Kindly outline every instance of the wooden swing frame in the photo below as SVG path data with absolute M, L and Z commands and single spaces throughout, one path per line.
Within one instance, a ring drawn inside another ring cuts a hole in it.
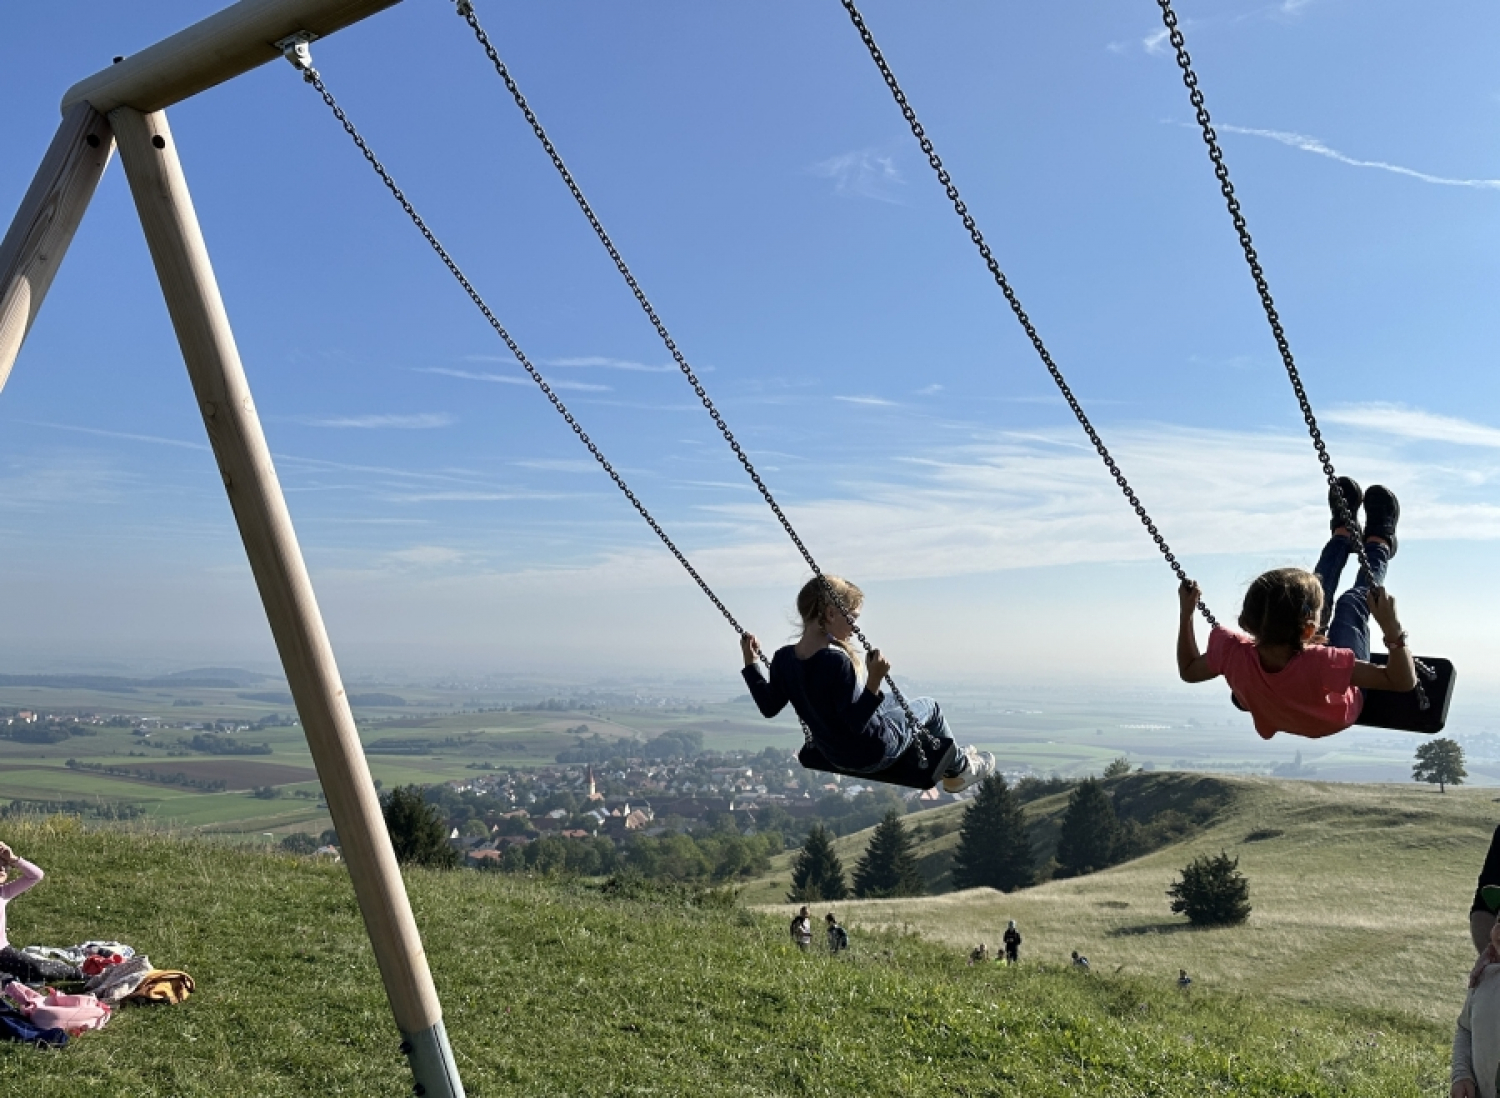
M 396 4 L 401 0 L 243 0 L 72 86 L 62 99 L 62 121 L 0 246 L 0 388 L 4 384 L 116 146 L 120 155 L 195 395 L 331 814 L 417 1092 L 436 1098 L 461 1098 L 464 1092 L 445 1031 L 441 1008 L 337 665 L 246 378 L 165 113 L 167 107 L 283 56 L 283 42 L 296 36 L 315 41 Z

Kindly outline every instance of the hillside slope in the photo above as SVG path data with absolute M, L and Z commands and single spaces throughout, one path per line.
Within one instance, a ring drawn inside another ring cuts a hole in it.
M 1416 1098 L 1442 1086 L 1447 1029 L 1359 1009 L 1331 1011 L 1264 1003 L 1203 989 L 1185 997 L 1157 981 L 1038 968 L 967 967 L 949 951 L 910 936 L 858 934 L 849 955 L 800 954 L 787 942 L 783 924 L 734 907 L 695 907 L 682 895 L 609 896 L 585 887 L 462 872 L 417 873 L 407 878 L 471 1096 L 908 1095 L 1312 1096 Z M 181 1007 L 126 1009 L 102 1032 L 86 1035 L 58 1054 L 0 1044 L 0 1092 L 188 1096 L 407 1093 L 409 1084 L 346 877 L 341 868 L 148 836 L 11 824 L 3 837 L 48 870 L 48 880 L 10 906 L 12 938 L 58 942 L 114 935 L 197 977 L 198 992 Z
M 1350 785 L 1265 779 L 1213 779 L 1226 795 L 1209 825 L 1189 839 L 1101 873 L 1006 894 L 983 889 L 913 900 L 856 902 L 838 905 L 842 916 L 855 927 L 910 927 L 957 950 L 997 943 L 1008 919 L 1015 918 L 1026 940 L 1024 956 L 1058 963 L 1078 948 L 1101 970 L 1166 979 L 1185 966 L 1202 985 L 1337 1007 L 1358 1002 L 1444 1022 L 1452 1020 L 1462 1002 L 1462 981 L 1474 957 L 1467 933 L 1467 913 L 1479 867 L 1500 814 L 1490 790 L 1455 789 L 1443 795 L 1431 786 Z M 1244 927 L 1200 932 L 1169 912 L 1165 890 L 1191 858 L 1224 850 L 1237 858 L 1251 885 L 1252 916 Z M 1036 832 L 1054 828 L 1061 804 L 1042 800 L 1028 808 Z M 922 845 L 930 870 L 957 839 L 949 834 Z M 762 881 L 753 895 L 782 900 L 790 874 L 784 869 L 779 881 Z M 863 833 L 839 840 L 847 868 L 868 837 Z

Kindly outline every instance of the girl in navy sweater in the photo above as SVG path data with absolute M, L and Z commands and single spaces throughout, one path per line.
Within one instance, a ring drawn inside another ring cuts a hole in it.
M 847 772 L 875 777 L 905 753 L 917 732 L 896 700 L 881 691 L 891 666 L 878 649 L 870 651 L 868 669 L 849 640 L 863 603 L 863 593 L 855 584 L 834 576 L 814 577 L 800 590 L 796 604 L 804 629 L 797 643 L 780 648 L 771 659 L 769 682 L 758 667 L 759 643 L 751 633 L 741 636 L 745 680 L 762 714 L 771 719 L 790 703 L 811 732 L 815 744 L 833 765 Z M 993 754 L 965 746 L 941 785 L 946 792 L 956 793 L 982 780 L 996 768 Z M 922 727 L 936 736 L 950 736 L 937 702 L 927 696 L 907 699 L 913 715 Z

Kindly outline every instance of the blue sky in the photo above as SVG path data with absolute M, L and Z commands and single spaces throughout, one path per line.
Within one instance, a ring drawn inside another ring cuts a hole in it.
M 824 567 L 865 585 L 869 634 L 912 675 L 1172 682 L 1173 581 L 1056 393 L 987 275 L 837 2 L 481 4 L 478 14 L 673 333 Z M 344 669 L 713 674 L 736 667 L 735 639 L 521 373 L 307 87 L 277 63 L 168 111 L 291 508 Z M 1264 567 L 1312 562 L 1327 528 L 1321 477 L 1221 202 L 1153 3 L 907 5 L 869 0 L 864 13 L 1043 337 L 1161 527 L 1222 618 L 1231 618 L 1245 583 Z M 1181 3 L 1180 15 L 1258 247 L 1339 471 L 1396 488 L 1406 509 L 1391 585 L 1419 648 L 1455 655 L 1470 683 L 1493 681 L 1490 564 L 1500 533 L 1500 412 L 1497 396 L 1500 81 L 1492 63 L 1500 14 L 1477 2 L 1443 4 L 1440 19 L 1387 0 Z M 0 401 L 0 599 L 9 622 L 0 655 L 10 667 L 270 661 L 273 654 L 118 164 L 112 165 Z M 313 48 L 327 83 L 521 345 L 732 609 L 768 642 L 786 636 L 802 563 L 733 462 L 449 2 L 410 0 Z M 0 17 L 0 88 L 11 107 L 0 206 L 13 211 L 55 127 L 60 93 L 76 79 L 209 13 L 207 2 L 9 6 Z

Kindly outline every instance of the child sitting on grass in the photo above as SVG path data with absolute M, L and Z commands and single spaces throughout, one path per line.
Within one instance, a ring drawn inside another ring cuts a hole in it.
M 1351 521 L 1363 503 L 1366 510 L 1365 553 L 1370 569 L 1361 568 L 1354 585 L 1338 599 L 1327 636 L 1317 636 L 1324 606 L 1333 600 L 1344 565 L 1356 546 L 1350 529 L 1342 524 L 1331 488 L 1332 533 L 1314 573 L 1292 567 L 1263 573 L 1249 586 L 1238 622 L 1244 634 L 1216 626 L 1210 633 L 1207 655 L 1200 654 L 1194 630 L 1194 612 L 1200 596 L 1198 585 L 1188 580 L 1181 585 L 1177 658 L 1181 680 L 1195 684 L 1224 675 L 1241 707 L 1250 712 L 1258 735 L 1268 740 L 1278 731 L 1314 738 L 1335 734 L 1355 723 L 1363 707 L 1363 689 L 1409 692 L 1417 685 L 1415 666 L 1397 615 L 1395 600 L 1382 585 L 1389 561 L 1397 552 L 1396 528 L 1400 510 L 1395 494 L 1376 484 L 1364 495 L 1353 479 L 1339 478 L 1338 488 Z M 1369 619 L 1372 615 L 1382 628 L 1389 657 L 1385 667 L 1370 663 Z
M 75 980 L 80 978 L 80 972 L 71 965 L 32 957 L 12 947 L 6 935 L 6 907 L 9 901 L 40 882 L 44 875 L 41 869 L 28 861 L 17 856 L 7 844 L 0 842 L 0 984 L 13 979 L 28 984 L 46 981 Z M 8 879 L 12 869 L 20 874 L 16 880 Z
M 880 780 L 880 772 L 895 763 L 909 747 L 916 734 L 900 704 L 880 691 L 891 664 L 876 649 L 870 652 L 868 673 L 857 650 L 849 643 L 864 597 L 859 587 L 836 576 L 814 577 L 803 586 L 796 601 L 803 628 L 801 639 L 778 650 L 770 662 L 770 679 L 764 678 L 756 661 L 760 649 L 756 638 L 747 632 L 741 638 L 745 680 L 760 711 L 767 719 L 775 716 L 790 702 L 827 760 L 842 771 Z M 971 746 L 963 748 L 940 786 L 953 794 L 976 784 L 995 769 L 994 755 Z M 924 730 L 939 737 L 948 737 L 948 728 L 937 703 L 929 697 L 908 698 L 911 713 Z

